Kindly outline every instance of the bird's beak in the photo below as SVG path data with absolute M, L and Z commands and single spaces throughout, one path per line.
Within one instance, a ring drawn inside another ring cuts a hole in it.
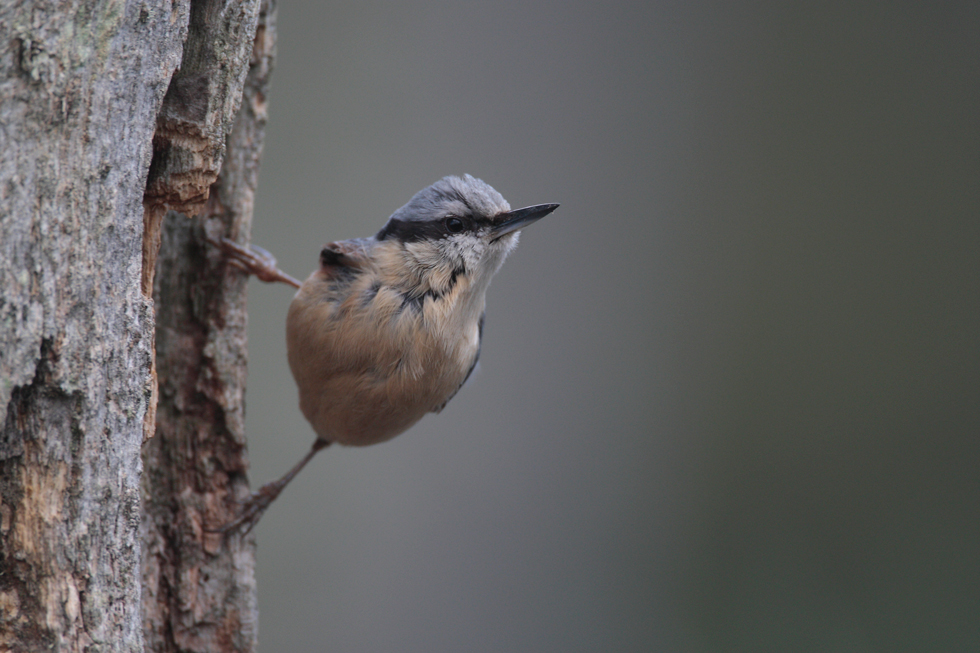
M 492 233 L 494 241 L 504 236 L 519 230 L 533 223 L 549 214 L 558 208 L 559 204 L 540 204 L 519 209 L 500 214 L 494 217 L 495 224 Z

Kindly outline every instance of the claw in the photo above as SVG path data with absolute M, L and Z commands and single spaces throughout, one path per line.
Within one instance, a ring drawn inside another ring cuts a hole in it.
M 285 484 L 280 481 L 275 481 L 262 486 L 258 491 L 253 493 L 241 504 L 241 508 L 237 517 L 219 528 L 207 531 L 226 534 L 243 527 L 242 536 L 247 535 L 256 525 L 266 510 L 281 492 Z

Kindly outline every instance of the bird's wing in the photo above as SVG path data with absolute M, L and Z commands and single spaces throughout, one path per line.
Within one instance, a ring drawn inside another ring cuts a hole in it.
M 369 245 L 367 239 L 360 238 L 348 240 L 331 242 L 325 245 L 320 254 L 321 264 L 326 267 L 340 267 L 360 269 L 368 266 L 370 259 Z

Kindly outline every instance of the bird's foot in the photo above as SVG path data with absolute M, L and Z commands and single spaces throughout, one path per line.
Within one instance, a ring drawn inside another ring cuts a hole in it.
M 251 244 L 246 248 L 227 238 L 216 240 L 208 238 L 209 242 L 223 251 L 231 265 L 266 282 L 281 282 L 299 288 L 301 284 L 296 279 L 280 270 L 277 266 L 275 257 L 265 249 Z
M 281 480 L 265 484 L 257 491 L 251 494 L 240 506 L 238 514 L 234 519 L 212 532 L 226 534 L 243 528 L 242 535 L 248 534 L 258 522 L 266 510 L 279 495 L 286 484 Z

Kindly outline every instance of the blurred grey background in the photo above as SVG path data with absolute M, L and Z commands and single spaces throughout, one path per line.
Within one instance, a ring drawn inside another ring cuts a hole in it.
M 447 174 L 473 173 L 496 187 L 515 206 L 560 201 L 561 209 L 530 229 L 491 287 L 481 369 L 447 408 L 388 444 L 321 453 L 258 526 L 262 651 L 969 651 L 980 647 L 980 3 L 289 2 L 279 7 L 279 45 L 253 239 L 276 254 L 284 270 L 305 278 L 326 241 L 373 234 L 416 191 Z M 291 291 L 254 282 L 250 287 L 249 435 L 254 485 L 276 478 L 306 452 L 314 435 L 300 414 L 284 350 L 284 319 Z

